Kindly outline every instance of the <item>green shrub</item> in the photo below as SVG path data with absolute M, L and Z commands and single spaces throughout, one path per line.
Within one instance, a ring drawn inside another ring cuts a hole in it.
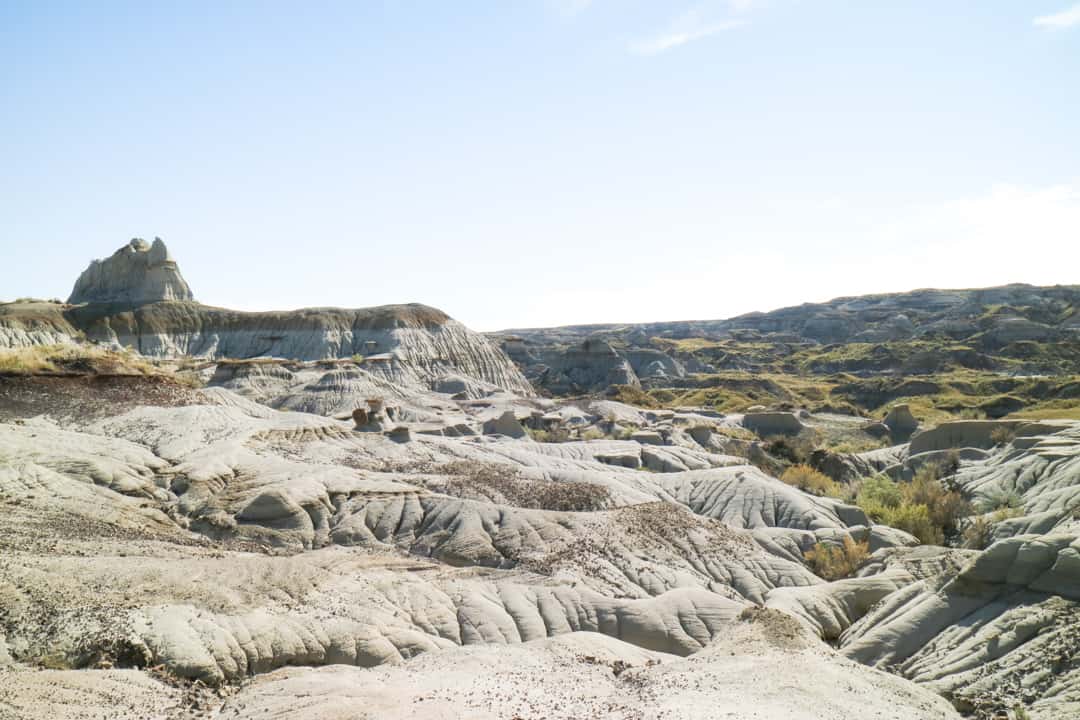
M 862 482 L 857 495 L 856 504 L 860 507 L 875 521 L 881 521 L 881 517 L 890 509 L 898 507 L 902 501 L 902 496 L 898 484 L 883 474 L 866 479 Z
M 971 506 L 957 491 L 946 488 L 940 479 L 942 472 L 952 468 L 952 459 L 948 457 L 943 465 L 927 465 L 919 470 L 911 482 L 899 484 L 882 475 L 864 480 L 855 501 L 873 521 L 903 530 L 915 536 L 924 544 L 943 544 L 946 538 L 960 535 L 960 521 L 972 512 Z M 988 531 L 980 525 L 964 536 L 964 542 L 977 542 Z
M 832 479 L 808 465 L 798 464 L 787 469 L 780 478 L 784 482 L 806 492 L 820 496 L 839 497 L 843 494 L 841 487 Z
M 925 505 L 904 503 L 897 507 L 886 510 L 881 522 L 889 526 L 906 531 L 919 539 L 921 543 L 931 545 L 941 545 L 944 541 L 944 535 L 940 528 L 936 527 L 932 521 L 929 509 Z
M 925 466 L 918 471 L 911 482 L 901 487 L 904 504 L 925 506 L 929 511 L 931 521 L 944 537 L 956 535 L 960 519 L 971 514 L 972 508 L 959 492 L 946 488 L 939 478 L 941 467 Z

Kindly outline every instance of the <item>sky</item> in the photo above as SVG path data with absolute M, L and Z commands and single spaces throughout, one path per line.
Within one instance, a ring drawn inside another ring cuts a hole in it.
M 424 302 L 479 330 L 587 323 L 720 318 L 845 295 L 936 287 L 1080 283 L 1080 5 L 1073 0 L 705 0 L 700 2 L 612 0 L 261 2 L 71 2 L 0 0 L 0 297 L 66 297 L 84 266 L 136 237 L 163 237 L 200 302 L 248 310 Z

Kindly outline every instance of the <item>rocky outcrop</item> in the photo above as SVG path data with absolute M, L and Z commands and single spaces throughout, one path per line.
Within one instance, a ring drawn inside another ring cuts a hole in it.
M 487 435 L 502 435 L 513 438 L 524 438 L 526 435 L 526 431 L 517 418 L 513 410 L 508 410 L 497 417 L 489 419 L 483 424 L 483 432 Z
M 910 407 L 906 404 L 900 404 L 892 407 L 885 418 L 884 423 L 887 427 L 891 435 L 897 438 L 906 438 L 911 436 L 918 428 L 919 423 L 910 411 Z
M 93 261 L 77 280 L 68 302 L 73 304 L 90 303 L 112 303 L 136 305 L 161 301 L 194 300 L 191 290 L 181 275 L 179 269 L 162 240 L 157 237 L 151 245 L 141 238 L 136 238 L 107 258 Z
M 805 427 L 798 417 L 789 412 L 749 412 L 744 415 L 743 426 L 762 437 L 774 435 L 795 435 L 802 431 Z
M 269 358 L 305 361 L 362 357 L 365 376 L 416 389 L 432 387 L 449 376 L 460 378 L 476 397 L 497 389 L 531 396 L 531 385 L 506 355 L 487 339 L 436 309 L 418 304 L 394 305 L 360 309 L 315 308 L 278 312 L 243 312 L 197 304 L 163 242 L 158 239 L 151 245 L 136 239 L 104 260 L 94 261 L 77 282 L 68 305 L 56 303 L 13 303 L 0 306 L 0 348 L 71 342 L 82 340 L 118 347 L 129 347 L 148 357 L 196 357 L 210 360 Z
M 145 355 L 159 357 L 191 356 L 212 359 L 275 357 L 307 361 L 362 356 L 366 370 L 395 382 L 431 384 L 448 374 L 464 375 L 505 390 L 529 394 L 532 388 L 510 360 L 485 338 L 436 309 L 417 304 L 360 309 L 319 308 L 282 312 L 249 313 L 211 307 L 189 302 L 153 303 L 129 310 L 97 305 L 74 308 L 68 314 L 91 341 L 133 347 Z
M 548 358 L 548 367 L 537 382 L 554 393 L 583 392 L 601 390 L 612 385 L 627 385 L 639 387 L 640 382 L 630 362 L 604 340 L 588 339 L 579 345 Z

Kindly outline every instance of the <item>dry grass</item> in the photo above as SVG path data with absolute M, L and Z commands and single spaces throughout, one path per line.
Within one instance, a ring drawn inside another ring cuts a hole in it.
M 39 345 L 0 351 L 0 374 L 17 375 L 39 375 L 73 373 L 80 374 L 136 374 L 149 375 L 157 372 L 157 368 L 132 350 L 116 351 L 88 345 Z
M 805 464 L 798 464 L 787 469 L 780 478 L 784 482 L 810 494 L 837 498 L 842 496 L 842 489 L 839 484 L 824 474 Z
M 526 431 L 533 440 L 543 443 L 564 443 L 573 440 L 568 429 L 561 427 L 555 427 L 549 430 L 540 429 L 536 429 L 525 427 Z

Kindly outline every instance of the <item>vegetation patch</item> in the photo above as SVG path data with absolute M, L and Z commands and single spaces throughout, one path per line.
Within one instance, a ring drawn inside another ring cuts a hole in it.
M 869 555 L 868 542 L 856 542 L 849 536 L 845 536 L 841 544 L 822 542 L 817 543 L 803 555 L 812 572 L 822 578 L 831 581 L 853 576 Z
M 88 345 L 59 344 L 30 346 L 0 351 L 0 374 L 13 375 L 83 374 L 149 375 L 159 372 L 156 367 L 131 349 L 114 350 Z
M 864 480 L 856 497 L 856 504 L 863 509 L 872 520 L 908 532 L 925 544 L 942 545 L 948 540 L 959 540 L 961 520 L 971 514 L 973 508 L 957 491 L 947 487 L 942 479 L 955 472 L 955 466 L 948 460 L 943 464 L 923 466 L 909 483 L 898 483 L 882 475 Z
M 826 475 L 805 464 L 798 464 L 787 469 L 780 478 L 785 483 L 793 486 L 803 491 L 814 495 L 838 498 L 844 494 L 840 485 Z

